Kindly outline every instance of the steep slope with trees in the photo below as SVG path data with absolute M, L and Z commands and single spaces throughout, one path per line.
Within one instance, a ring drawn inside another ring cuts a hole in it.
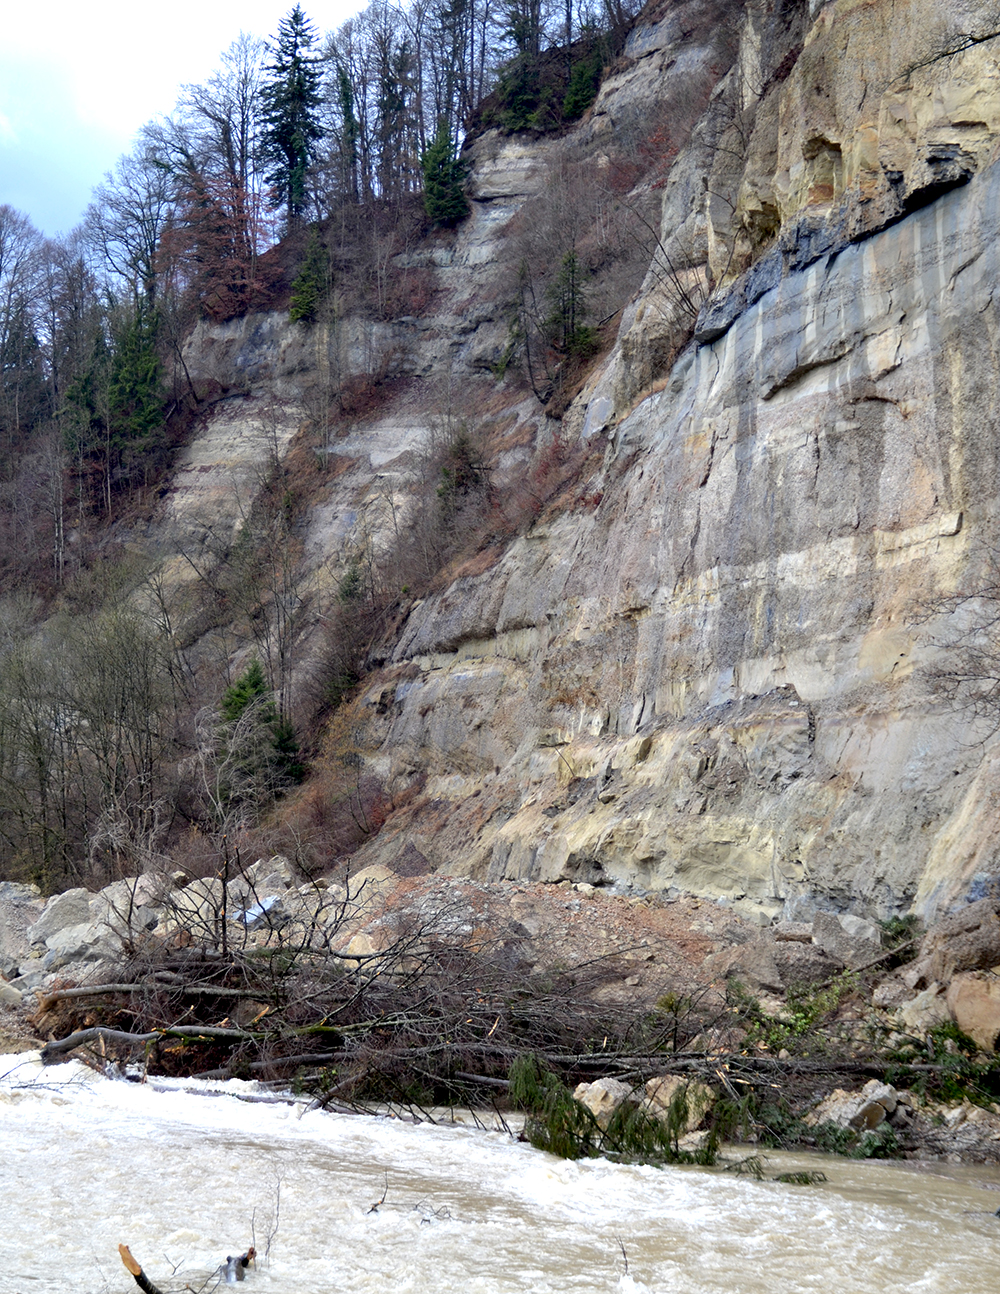
M 172 118 L 150 126 L 103 187 L 77 241 L 48 247 L 9 208 L 2 211 L 4 509 L 9 569 L 0 678 L 6 870 L 53 885 L 175 862 L 211 871 L 222 848 L 285 850 L 306 873 L 362 864 L 692 891 L 723 898 L 756 917 L 836 905 L 886 917 L 916 904 L 926 913 L 993 882 L 989 573 L 994 530 L 992 231 L 998 23 L 989 11 L 923 0 L 895 27 L 883 4 L 687 0 L 595 16 L 568 7 L 549 29 L 533 7 L 370 7 L 324 42 L 323 83 L 306 76 L 306 124 L 278 159 L 278 89 L 309 29 L 295 9 L 268 54 L 242 40 L 207 86 L 189 88 Z M 254 672 L 246 735 L 225 707 Z

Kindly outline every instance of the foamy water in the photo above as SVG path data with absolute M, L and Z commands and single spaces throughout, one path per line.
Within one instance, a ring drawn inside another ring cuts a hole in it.
M 831 1182 L 806 1188 L 693 1169 L 658 1169 L 553 1159 L 499 1132 L 302 1111 L 304 1106 L 247 1104 L 223 1093 L 255 1090 L 254 1084 L 201 1083 L 199 1092 L 167 1091 L 101 1077 L 77 1062 L 45 1068 L 32 1054 L 0 1058 L 0 1291 L 22 1294 L 115 1294 L 137 1288 L 117 1257 L 118 1242 L 125 1242 L 165 1294 L 202 1285 L 227 1255 L 271 1242 L 267 1260 L 247 1273 L 246 1292 L 468 1294 L 546 1293 L 685 1294 L 822 1291 L 826 1294 L 917 1291 L 994 1294 L 1000 1243 L 998 1172 L 941 1165 L 923 1175 L 900 1166 L 772 1155 L 767 1171 L 821 1167 Z M 618 1238 L 629 1257 L 627 1276 Z

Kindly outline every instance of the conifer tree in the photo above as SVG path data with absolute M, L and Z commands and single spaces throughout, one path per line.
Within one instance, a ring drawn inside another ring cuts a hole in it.
M 267 78 L 261 90 L 263 124 L 262 157 L 268 168 L 266 178 L 274 190 L 274 206 L 284 206 L 290 226 L 300 218 L 306 207 L 306 177 L 323 132 L 319 117 L 321 103 L 319 57 L 310 53 L 316 38 L 311 24 L 298 4 L 280 23 L 275 43 L 269 47 L 272 60 L 266 67 Z
M 292 284 L 289 314 L 291 322 L 314 323 L 327 290 L 327 277 L 328 257 L 319 237 L 318 230 L 314 226 L 310 233 L 304 261 Z
M 464 190 L 465 166 L 455 158 L 453 141 L 446 119 L 441 118 L 434 138 L 420 161 L 424 179 L 424 204 L 428 215 L 435 225 L 449 227 L 455 225 L 469 213 L 469 205 Z

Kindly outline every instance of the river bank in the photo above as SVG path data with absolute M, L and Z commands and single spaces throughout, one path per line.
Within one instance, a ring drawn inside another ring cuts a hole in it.
M 753 924 L 728 907 L 687 897 L 613 893 L 586 885 L 485 884 L 440 877 L 398 878 L 375 869 L 342 885 L 302 883 L 284 859 L 263 860 L 232 880 L 153 877 L 118 882 L 97 895 L 74 890 L 44 902 L 26 887 L 5 886 L 0 897 L 0 944 L 4 965 L 0 1047 L 21 1051 L 44 1044 L 50 1061 L 78 1046 L 97 1063 L 141 1064 L 145 1073 L 258 1077 L 300 1089 L 331 1108 L 366 1109 L 375 1101 L 418 1109 L 443 1102 L 505 1104 L 509 1064 L 524 1051 L 536 1051 L 564 1083 L 612 1083 L 593 1108 L 598 1120 L 626 1101 L 666 1119 L 668 1103 L 649 1098 L 651 1080 L 701 1082 L 714 1093 L 703 1119 L 685 1122 L 685 1133 L 711 1127 L 726 1106 L 727 1129 L 755 1144 L 808 1145 L 929 1161 L 1000 1163 L 1000 1089 L 993 1046 L 1000 1026 L 993 998 L 1000 958 L 1000 919 L 990 898 L 967 905 L 925 934 L 901 927 L 886 930 L 858 918 L 819 911 L 811 923 Z

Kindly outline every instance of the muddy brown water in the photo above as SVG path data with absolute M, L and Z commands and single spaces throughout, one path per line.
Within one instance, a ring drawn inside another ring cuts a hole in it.
M 137 1289 L 117 1258 L 117 1244 L 125 1242 L 164 1292 L 219 1287 L 218 1264 L 254 1239 L 268 1259 L 249 1271 L 243 1290 L 279 1293 L 559 1294 L 707 1294 L 937 1292 L 994 1294 L 1000 1249 L 1000 1170 L 990 1168 L 848 1161 L 812 1155 L 769 1154 L 763 1182 L 728 1172 L 561 1162 L 501 1133 L 468 1126 L 415 1125 L 385 1118 L 304 1113 L 304 1106 L 247 1104 L 206 1083 L 199 1092 L 165 1091 L 101 1078 L 75 1062 L 43 1071 L 29 1054 L 0 1062 L 0 1291 L 16 1294 L 116 1294 Z M 803 1188 L 771 1180 L 786 1171 L 823 1171 L 828 1182 Z

